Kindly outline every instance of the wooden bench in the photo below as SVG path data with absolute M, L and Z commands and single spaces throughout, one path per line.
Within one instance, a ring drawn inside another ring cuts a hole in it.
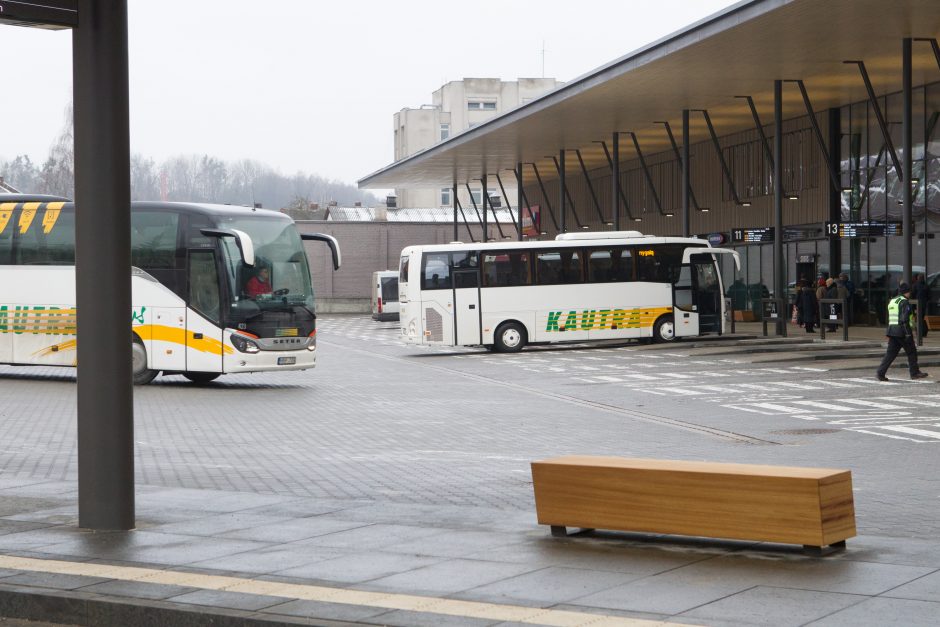
M 531 463 L 538 523 L 551 526 L 552 535 L 567 535 L 567 527 L 640 532 L 799 544 L 815 555 L 845 547 L 845 540 L 856 535 L 851 473 L 847 470 L 585 456 L 568 456 Z

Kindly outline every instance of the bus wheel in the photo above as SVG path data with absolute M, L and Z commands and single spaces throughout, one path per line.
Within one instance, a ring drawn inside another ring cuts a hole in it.
M 672 315 L 666 315 L 658 319 L 654 325 L 653 340 L 658 343 L 663 343 L 675 341 L 676 338 L 675 331 L 674 319 Z
M 206 384 L 213 381 L 219 377 L 221 373 L 197 372 L 183 372 L 183 376 L 192 382 L 198 384 Z
M 494 337 L 494 345 L 497 352 L 520 352 L 525 345 L 527 341 L 525 328 L 519 322 L 507 322 L 500 326 L 497 330 Z
M 146 368 L 148 360 L 146 349 L 140 340 L 135 338 L 132 343 L 132 361 L 133 383 L 136 385 L 144 385 L 149 383 L 157 376 L 158 371 Z

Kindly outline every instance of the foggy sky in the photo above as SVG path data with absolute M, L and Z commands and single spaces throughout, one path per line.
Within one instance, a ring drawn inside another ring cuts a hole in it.
M 567 81 L 734 3 L 724 0 L 584 0 L 574 3 L 557 0 L 522 1 L 478 0 L 460 3 L 425 0 L 324 2 L 317 0 L 129 0 L 131 150 L 159 160 L 178 154 L 206 154 L 228 160 L 250 158 L 265 162 L 287 174 L 303 171 L 351 183 L 393 161 L 392 114 L 398 110 L 431 102 L 430 94 L 444 82 L 469 77 L 498 77 L 508 80 L 542 76 L 542 44 L 545 48 L 545 75 Z M 0 58 L 4 59 L 0 82 L 5 96 L 0 101 L 0 158 L 26 154 L 40 163 L 60 130 L 71 93 L 71 34 L 0 25 Z

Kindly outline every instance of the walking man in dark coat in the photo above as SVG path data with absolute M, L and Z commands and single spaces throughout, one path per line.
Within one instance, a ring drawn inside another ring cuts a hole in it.
M 879 367 L 875 377 L 880 381 L 887 381 L 886 372 L 902 348 L 906 353 L 909 369 L 911 379 L 919 379 L 929 376 L 918 368 L 917 350 L 913 338 L 912 321 L 912 308 L 908 299 L 911 294 L 910 286 L 903 281 L 899 286 L 899 295 L 890 301 L 888 308 L 888 325 L 886 333 L 888 344 L 886 354 Z

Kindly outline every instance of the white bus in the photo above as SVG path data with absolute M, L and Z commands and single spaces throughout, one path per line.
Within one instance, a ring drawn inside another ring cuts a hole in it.
M 302 239 L 324 240 L 332 248 L 334 268 L 339 268 L 340 251 L 334 238 L 318 234 L 300 235 L 290 217 L 277 212 L 230 206 L 175 203 L 134 202 L 131 208 L 132 236 L 132 352 L 135 383 L 146 384 L 159 374 L 180 374 L 197 383 L 209 382 L 224 373 L 305 369 L 314 367 L 316 358 L 316 316 L 308 263 Z M 20 201 L 0 196 L 0 364 L 76 366 L 75 213 L 74 204 L 61 201 Z
M 516 352 L 529 343 L 646 338 L 666 342 L 682 337 L 725 332 L 725 302 L 716 254 L 731 254 L 739 266 L 737 251 L 714 248 L 701 239 L 645 236 L 635 231 L 563 234 L 550 241 L 414 246 L 403 249 L 399 269 L 401 335 L 407 343 L 470 346 L 481 345 L 503 352 Z

